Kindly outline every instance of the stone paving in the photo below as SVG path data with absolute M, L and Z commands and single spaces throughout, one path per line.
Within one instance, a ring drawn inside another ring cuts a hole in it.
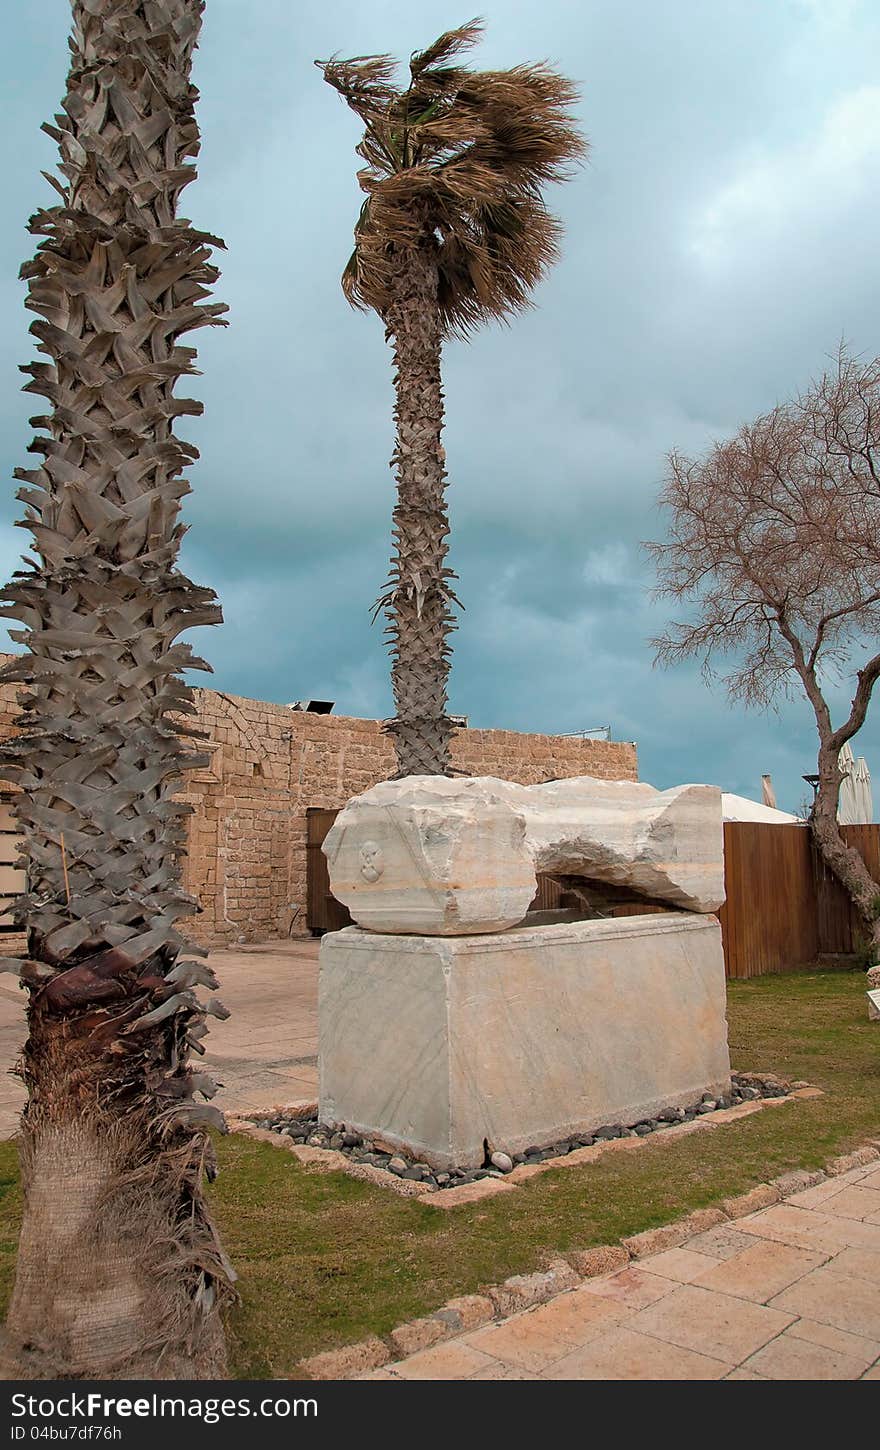
M 214 1101 L 225 1111 L 244 1112 L 317 1097 L 317 979 L 318 939 L 271 942 L 267 944 L 212 951 L 209 960 L 220 981 L 219 997 L 232 1012 L 228 1020 L 211 1019 L 203 1066 L 223 1085 Z M 25 1094 L 20 1081 L 10 1074 L 24 1039 L 24 995 L 13 976 L 0 975 L 0 1139 L 14 1135 Z
M 770 1380 L 880 1379 L 880 1163 L 875 1161 L 801 1192 L 776 1205 L 691 1237 L 684 1245 L 645 1258 L 617 1272 L 593 1279 L 549 1302 L 419 1352 L 359 1378 L 386 1380 L 422 1379 L 667 1380 L 729 1379 Z

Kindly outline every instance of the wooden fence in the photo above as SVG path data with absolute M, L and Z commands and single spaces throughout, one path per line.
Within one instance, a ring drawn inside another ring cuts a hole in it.
M 728 977 L 745 978 L 782 971 L 815 959 L 819 950 L 818 923 L 811 833 L 806 827 L 749 823 L 728 823 L 724 824 L 725 901 L 719 913 Z
M 727 975 L 734 978 L 747 978 L 794 969 L 823 955 L 850 954 L 858 949 L 861 936 L 859 922 L 846 894 L 818 857 L 807 827 L 750 823 L 725 823 L 724 832 L 726 901 L 719 912 Z M 337 930 L 351 922 L 348 911 L 332 895 L 321 844 L 336 815 L 336 810 L 308 810 L 308 926 L 315 932 Z M 880 825 L 865 825 L 843 827 L 844 838 L 860 852 L 875 880 L 880 881 Z M 532 910 L 555 908 L 563 904 L 564 889 L 550 877 L 540 875 Z M 615 917 L 664 909 L 629 901 L 610 908 Z
M 726 901 L 720 911 L 727 974 L 735 978 L 746 978 L 793 969 L 822 955 L 845 955 L 858 951 L 862 937 L 859 919 L 842 887 L 820 860 L 807 827 L 750 823 L 725 823 L 724 834 Z M 848 844 L 858 850 L 875 879 L 880 879 L 880 825 L 844 826 L 841 831 Z

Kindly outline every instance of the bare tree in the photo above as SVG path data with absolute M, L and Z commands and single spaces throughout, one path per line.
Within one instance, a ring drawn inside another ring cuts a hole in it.
M 864 363 L 841 345 L 834 365 L 792 402 L 773 409 L 697 459 L 672 452 L 660 501 L 671 522 L 666 540 L 646 545 L 658 568 L 657 596 L 692 606 L 692 615 L 653 640 L 657 661 L 667 665 L 698 657 L 707 680 L 716 677 L 716 660 L 731 698 L 748 706 L 768 707 L 782 694 L 805 696 L 814 713 L 818 737 L 818 784 L 810 822 L 820 855 L 851 897 L 875 951 L 880 943 L 880 889 L 857 851 L 845 845 L 836 818 L 840 782 L 839 751 L 863 726 L 880 668 L 877 638 L 880 621 L 880 358 Z M 834 725 L 827 686 L 854 675 L 855 687 L 847 715 Z

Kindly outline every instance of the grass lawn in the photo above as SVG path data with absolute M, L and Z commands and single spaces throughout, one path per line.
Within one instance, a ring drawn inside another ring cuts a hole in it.
M 729 984 L 730 1047 L 733 1067 L 807 1079 L 826 1090 L 822 1099 L 786 1103 L 708 1132 L 669 1142 L 652 1138 L 637 1153 L 608 1156 L 592 1165 L 551 1171 L 494 1200 L 443 1212 L 336 1173 L 307 1172 L 289 1153 L 233 1134 L 218 1143 L 222 1172 L 211 1194 L 223 1241 L 240 1274 L 241 1304 L 228 1317 L 233 1373 L 245 1378 L 290 1376 L 301 1357 L 393 1326 L 439 1306 L 448 1298 L 538 1267 L 549 1252 L 603 1243 L 657 1225 L 796 1166 L 813 1167 L 880 1131 L 880 1025 L 867 1022 L 862 972 L 806 972 Z M 20 1205 L 14 1145 L 0 1145 L 0 1291 L 4 1307 L 11 1287 Z

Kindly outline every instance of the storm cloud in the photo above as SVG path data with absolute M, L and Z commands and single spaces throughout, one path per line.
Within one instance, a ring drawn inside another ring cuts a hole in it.
M 478 62 L 490 68 L 547 58 L 579 83 L 590 162 L 551 197 L 566 225 L 564 255 L 526 315 L 445 350 L 452 560 L 465 609 L 457 631 L 450 706 L 477 725 L 562 732 L 610 724 L 616 738 L 638 741 L 642 777 L 662 786 L 697 779 L 755 796 L 762 772 L 772 772 L 781 806 L 797 809 L 816 754 L 809 710 L 797 699 L 768 715 L 742 713 L 688 668 L 656 672 L 648 640 L 665 622 L 639 542 L 663 530 L 654 506 L 668 449 L 698 450 L 807 384 L 845 334 L 858 354 L 880 352 L 876 251 L 880 141 L 880 10 L 868 0 L 619 0 L 614 5 L 593 0 L 490 0 Z M 221 594 L 226 624 L 194 639 L 224 690 L 281 702 L 309 696 L 333 699 L 339 712 L 384 717 L 392 708 L 381 625 L 370 626 L 369 609 L 386 576 L 392 491 L 391 366 L 379 319 L 350 312 L 338 286 L 361 196 L 356 183 L 358 124 L 311 65 L 315 57 L 391 50 L 402 58 L 469 14 L 444 2 L 209 0 L 196 68 L 203 140 L 199 181 L 186 194 L 186 213 L 228 242 L 216 295 L 230 304 L 230 326 L 197 335 L 205 416 L 187 429 L 203 455 L 192 476 L 183 567 Z M 16 267 L 32 248 L 23 222 L 51 194 L 38 173 L 55 165 L 53 145 L 38 128 L 59 106 L 66 64 L 67 0 L 42 0 L 6 14 L 4 127 L 8 145 L 0 241 L 0 444 L 6 478 L 24 458 L 33 403 L 19 396 L 17 365 L 33 355 Z M 0 571 L 8 575 L 24 542 L 11 486 L 0 511 Z M 880 710 L 858 738 L 857 749 L 880 772 Z

